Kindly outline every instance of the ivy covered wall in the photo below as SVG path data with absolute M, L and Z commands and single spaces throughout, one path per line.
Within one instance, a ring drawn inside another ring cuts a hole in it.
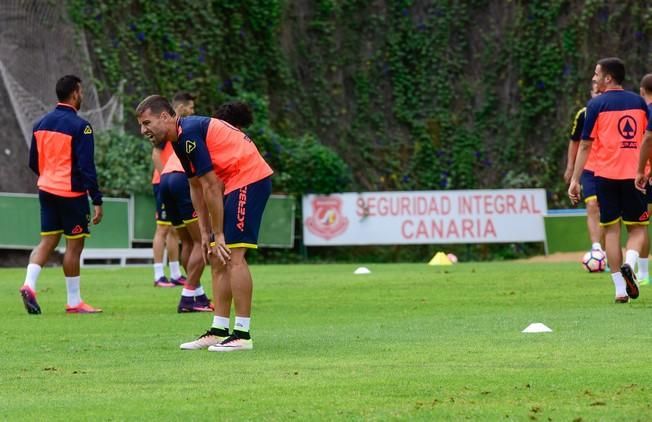
M 571 116 L 587 100 L 594 63 L 601 57 L 616 55 L 624 59 L 628 69 L 627 87 L 635 89 L 641 76 L 652 69 L 652 6 L 640 1 L 562 0 L 500 1 L 321 0 L 307 1 L 243 0 L 193 1 L 68 0 L 71 18 L 86 35 L 103 95 L 111 95 L 121 79 L 126 79 L 125 105 L 131 110 L 143 96 L 153 93 L 171 95 L 179 89 L 199 93 L 198 112 L 208 114 L 223 101 L 239 97 L 255 103 L 258 122 L 249 132 L 278 171 L 275 186 L 294 194 L 304 191 L 498 188 L 507 187 L 545 187 L 550 191 L 550 206 L 567 206 L 561 178 Z M 316 159 L 321 171 L 305 164 Z

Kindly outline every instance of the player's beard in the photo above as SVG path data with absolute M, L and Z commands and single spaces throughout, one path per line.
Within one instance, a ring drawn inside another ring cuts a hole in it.
M 154 137 L 156 144 L 156 145 L 160 145 L 164 144 L 167 139 L 167 132 L 165 132 L 163 133 L 155 134 Z

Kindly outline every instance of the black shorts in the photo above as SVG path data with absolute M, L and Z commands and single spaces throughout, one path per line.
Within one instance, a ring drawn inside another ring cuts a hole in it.
M 153 192 L 156 206 L 156 210 L 155 219 L 157 224 L 162 225 L 169 225 L 171 224 L 166 212 L 165 207 L 160 197 L 160 183 L 152 185 Z
M 589 201 L 597 199 L 597 192 L 596 177 L 593 171 L 583 170 L 581 174 L 580 183 L 582 192 L 582 196 L 585 203 Z
M 596 177 L 597 193 L 600 212 L 600 225 L 605 226 L 620 222 L 621 218 L 625 224 L 643 224 L 647 225 L 649 216 L 647 210 L 647 203 L 646 196 L 635 187 L 633 179 L 618 180 Z
M 72 239 L 90 236 L 89 235 L 90 208 L 87 196 L 83 195 L 76 197 L 63 197 L 39 190 L 39 197 L 41 216 L 41 235 L 53 235 L 63 233 L 66 238 Z
M 226 195 L 224 202 L 224 235 L 227 246 L 232 247 L 257 248 L 258 235 L 264 209 L 267 201 L 271 193 L 271 180 L 269 176 L 263 179 L 241 188 L 235 190 Z
M 164 206 L 167 217 L 174 227 L 182 227 L 184 224 L 193 222 L 198 220 L 197 215 L 193 207 L 190 192 L 188 179 L 185 173 L 177 172 L 162 174 L 160 183 L 159 196 Z

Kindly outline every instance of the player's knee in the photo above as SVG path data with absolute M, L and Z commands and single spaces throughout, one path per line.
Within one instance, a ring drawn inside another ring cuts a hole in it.
M 225 274 L 227 269 L 227 265 L 220 262 L 218 258 L 214 256 L 209 256 L 209 261 L 211 268 L 211 272 L 214 277 L 219 276 L 221 276 Z
M 231 257 L 231 261 L 230 259 L 229 265 L 233 267 L 236 266 L 240 266 L 247 265 L 247 263 L 245 257 L 246 249 L 244 248 L 237 248 L 232 250 Z
M 169 232 L 170 226 L 162 224 L 157 224 L 156 228 L 155 235 L 162 236 L 167 236 Z
M 40 241 L 36 248 L 34 249 L 30 255 L 30 259 L 41 255 L 45 255 L 49 256 L 50 253 L 55 249 L 59 242 L 60 236 L 43 236 Z
M 586 207 L 587 213 L 588 214 L 594 215 L 599 213 L 599 206 L 597 201 L 595 200 L 591 200 L 586 203 Z
M 66 250 L 65 254 L 68 255 L 80 255 L 83 249 L 84 243 L 83 238 L 81 239 L 69 239 L 66 244 Z

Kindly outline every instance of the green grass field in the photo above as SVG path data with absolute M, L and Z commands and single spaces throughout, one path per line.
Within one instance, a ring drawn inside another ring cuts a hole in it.
M 354 277 L 352 265 L 253 266 L 255 289 L 252 328 L 255 350 L 229 354 L 179 350 L 179 343 L 192 339 L 210 326 L 210 314 L 175 314 L 180 289 L 153 289 L 150 268 L 82 269 L 82 296 L 88 303 L 105 308 L 102 315 L 65 315 L 65 286 L 60 268 L 44 269 L 38 287 L 42 316 L 26 315 L 18 294 L 25 269 L 0 269 L 0 420 L 202 420 L 367 419 L 592 421 L 599 420 L 650 420 L 652 413 L 652 287 L 643 287 L 640 299 L 628 305 L 613 305 L 613 289 L 609 276 L 583 273 L 578 264 L 503 263 L 461 264 L 446 268 L 412 264 L 368 265 L 373 274 Z M 543 322 L 555 331 L 544 334 L 520 333 L 531 322 Z

